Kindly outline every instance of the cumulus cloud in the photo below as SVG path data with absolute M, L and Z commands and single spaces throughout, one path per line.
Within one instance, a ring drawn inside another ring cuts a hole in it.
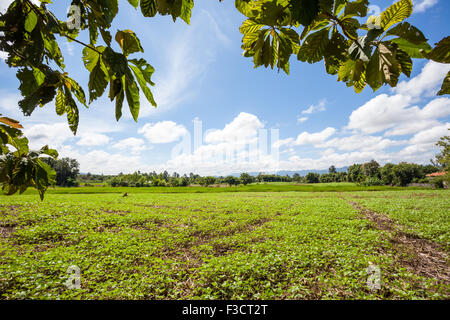
M 301 112 L 303 114 L 310 114 L 318 112 L 321 112 L 326 110 L 325 106 L 326 104 L 326 99 L 321 99 L 318 104 L 314 105 L 311 105 L 306 109 Z
M 125 151 L 129 151 L 133 154 L 138 154 L 147 149 L 147 147 L 144 140 L 142 139 L 131 137 L 132 138 L 127 138 L 119 141 L 111 147 Z
M 392 89 L 395 93 L 413 98 L 416 98 L 422 95 L 431 96 L 436 94 L 441 83 L 445 76 L 450 70 L 450 65 L 438 63 L 433 61 L 429 61 L 423 68 L 420 74 L 408 81 L 401 81 L 396 87 Z
M 389 147 L 396 146 L 404 145 L 408 143 L 408 140 L 393 140 L 384 138 L 380 136 L 360 135 L 351 135 L 351 136 L 339 138 L 334 138 L 329 140 L 322 144 L 317 145 L 314 147 L 321 148 L 327 148 L 332 147 L 338 150 L 343 151 L 351 151 L 355 150 L 366 151 L 370 151 L 383 150 Z
M 314 144 L 318 144 L 323 142 L 331 136 L 336 132 L 336 128 L 329 127 L 319 132 L 315 133 L 302 132 L 302 133 L 298 135 L 297 139 L 295 140 L 295 144 L 297 145 Z
M 208 143 L 234 142 L 238 141 L 247 142 L 253 139 L 257 136 L 258 130 L 264 127 L 262 123 L 255 115 L 243 112 L 241 112 L 233 121 L 225 125 L 224 129 L 220 130 L 214 130 L 210 132 L 205 135 L 205 142 Z
M 142 134 L 150 143 L 158 144 L 174 142 L 178 140 L 184 135 L 188 133 L 185 127 L 181 125 L 179 125 L 172 121 L 162 121 L 155 123 L 148 123 L 138 130 L 138 133 Z
M 427 129 L 419 132 L 413 136 L 410 140 L 410 143 L 416 145 L 426 146 L 431 147 L 429 146 L 434 146 L 435 144 L 439 139 L 441 137 L 449 134 L 450 124 L 449 122 L 445 123 L 445 124 Z
M 423 95 L 427 95 L 431 93 L 435 94 L 439 85 L 450 68 L 450 66 L 430 62 L 425 65 L 420 74 L 416 77 L 407 82 L 401 82 L 398 87 L 394 89 L 394 95 L 381 94 L 373 98 L 357 109 L 350 116 L 347 128 L 369 134 L 386 131 L 385 135 L 390 136 L 411 134 L 432 126 L 440 125 L 438 119 L 450 115 L 450 98 L 436 98 L 431 101 L 422 108 L 412 104 L 420 101 Z
M 45 145 L 48 145 L 52 148 L 57 148 L 61 146 L 66 141 L 74 138 L 73 134 L 68 127 L 67 123 L 61 122 L 62 123 L 46 124 L 40 124 L 34 125 L 24 130 L 24 134 L 29 140 L 29 144 L 32 149 L 37 149 Z
M 86 132 L 88 133 L 83 133 L 80 135 L 80 139 L 77 143 L 78 145 L 83 146 L 100 146 L 108 144 L 110 140 L 110 138 L 106 135 L 98 133 L 92 133 Z
M 80 172 L 87 172 L 109 174 L 116 174 L 120 172 L 127 173 L 131 173 L 139 169 L 144 167 L 140 157 L 135 155 L 126 155 L 119 153 L 110 153 L 103 150 L 95 150 L 85 153 L 80 152 L 70 146 L 64 146 L 59 149 L 60 157 L 68 157 L 77 159 L 80 164 Z
M 427 10 L 428 8 L 432 7 L 436 4 L 437 4 L 439 0 L 413 0 L 414 10 L 414 12 L 423 12 Z

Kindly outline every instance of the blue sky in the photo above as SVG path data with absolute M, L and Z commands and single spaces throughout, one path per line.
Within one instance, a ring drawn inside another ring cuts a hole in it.
M 339 167 L 375 159 L 381 163 L 405 161 L 427 163 L 439 151 L 433 144 L 450 129 L 450 98 L 435 95 L 450 66 L 415 59 L 411 78 L 402 77 L 397 88 L 384 87 L 374 93 L 368 87 L 359 95 L 325 72 L 323 63 L 312 64 L 302 63 L 292 57 L 290 75 L 264 68 L 253 69 L 252 59 L 242 57 L 241 38 L 238 28 L 244 18 L 233 6 L 234 1 L 196 1 L 189 27 L 179 19 L 175 24 L 169 16 L 145 18 L 125 1 L 121 0 L 119 14 L 112 27 L 113 33 L 118 29 L 132 29 L 139 37 L 145 52 L 135 57 L 143 57 L 155 67 L 153 91 L 158 104 L 156 109 L 142 99 L 139 123 L 134 122 L 127 111 L 118 123 L 114 116 L 114 105 L 105 97 L 91 104 L 88 110 L 80 106 L 80 124 L 77 136 L 71 135 L 65 118 L 56 116 L 53 103 L 37 110 L 29 117 L 23 116 L 17 105 L 20 95 L 15 72 L 0 60 L 0 113 L 20 120 L 32 146 L 36 148 L 46 144 L 57 149 L 61 155 L 78 159 L 82 172 L 112 174 L 122 172 L 167 170 L 171 172 L 225 175 L 238 172 L 268 172 L 279 170 L 325 169 L 332 165 Z M 444 0 L 415 0 L 415 12 L 407 21 L 421 29 L 432 44 L 448 35 L 450 3 Z M 64 53 L 69 74 L 87 89 L 88 74 L 81 61 L 81 45 L 60 40 L 60 46 Z M 52 8 L 61 20 L 65 15 L 67 1 L 58 1 Z M 390 5 L 392 0 L 371 1 L 373 13 Z M 4 10 L 10 1 L 0 0 L 0 10 Z M 80 39 L 86 39 L 86 34 L 82 34 Z

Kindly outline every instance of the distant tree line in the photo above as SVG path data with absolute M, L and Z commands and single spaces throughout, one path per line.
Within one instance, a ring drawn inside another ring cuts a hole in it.
M 311 172 L 301 177 L 297 172 L 291 176 L 289 175 L 266 174 L 260 173 L 255 176 L 243 172 L 239 177 L 231 175 L 227 176 L 202 176 L 193 173 L 181 175 L 176 172 L 170 174 L 166 171 L 159 173 L 154 172 L 148 173 L 143 173 L 139 171 L 131 174 L 125 174 L 121 173 L 115 176 L 110 176 L 104 182 L 113 187 L 167 187 L 181 187 L 193 185 L 207 186 L 216 185 L 226 185 L 231 186 L 245 185 L 253 183 L 285 182 L 302 183 L 310 183 L 352 182 L 367 186 L 382 185 L 404 186 L 410 183 L 416 183 L 427 182 L 426 175 L 441 170 L 435 165 L 422 165 L 411 163 L 402 162 L 398 164 L 388 164 L 381 166 L 374 159 L 369 162 L 358 164 L 354 164 L 349 167 L 347 172 L 337 172 L 335 166 L 331 166 L 327 173 L 321 173 Z
M 77 186 L 81 180 L 86 185 L 98 182 L 107 184 L 113 187 L 166 187 L 183 187 L 191 185 L 209 186 L 214 185 L 227 185 L 231 187 L 243 184 L 278 182 L 310 183 L 352 182 L 367 186 L 385 185 L 400 186 L 405 186 L 411 183 L 426 183 L 433 182 L 436 187 L 443 187 L 450 179 L 449 171 L 450 165 L 450 136 L 445 136 L 436 144 L 441 148 L 441 152 L 427 165 L 403 162 L 397 164 L 389 163 L 382 166 L 374 160 L 360 164 L 352 164 L 346 172 L 338 172 L 333 164 L 326 173 L 310 172 L 303 177 L 296 173 L 292 176 L 286 175 L 268 174 L 260 173 L 255 176 L 243 172 L 239 177 L 231 175 L 227 176 L 202 176 L 193 173 L 181 175 L 176 172 L 170 174 L 166 171 L 159 173 L 154 172 L 144 173 L 138 171 L 131 174 L 103 175 L 87 173 L 79 176 L 79 164 L 76 159 L 66 158 L 56 160 L 50 157 L 42 159 L 56 171 L 56 186 Z M 431 180 L 425 176 L 437 171 L 447 172 Z
M 266 174 L 260 173 L 255 176 L 243 172 L 239 177 L 231 175 L 227 176 L 202 176 L 193 173 L 181 175 L 176 172 L 170 174 L 166 171 L 159 173 L 154 172 L 146 173 L 138 171 L 131 174 L 106 175 L 92 174 L 79 174 L 79 164 L 76 159 L 64 158 L 57 160 L 50 158 L 45 158 L 45 162 L 49 164 L 56 172 L 56 185 L 67 187 L 77 186 L 82 183 L 87 186 L 97 183 L 106 184 L 113 187 L 184 187 L 192 185 L 208 186 L 215 185 L 226 185 L 230 186 L 247 185 L 253 183 L 288 182 L 297 183 L 309 183 L 352 182 L 363 185 L 370 186 L 382 185 L 405 186 L 411 183 L 424 183 L 428 182 L 426 175 L 443 169 L 435 164 L 424 165 L 402 162 L 398 164 L 388 163 L 381 167 L 375 160 L 360 164 L 352 164 L 346 172 L 337 172 L 335 167 L 331 166 L 327 173 L 308 172 L 304 177 L 295 172 L 292 176 L 288 175 Z
M 51 166 L 55 170 L 56 174 L 56 185 L 59 186 L 69 187 L 78 186 L 79 182 L 77 181 L 77 177 L 79 173 L 79 164 L 77 160 L 66 157 L 67 158 L 55 159 L 50 157 L 46 157 L 41 159 L 44 162 Z

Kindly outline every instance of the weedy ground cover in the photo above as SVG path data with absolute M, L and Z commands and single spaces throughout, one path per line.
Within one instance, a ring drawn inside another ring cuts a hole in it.
M 380 228 L 364 214 L 363 208 L 389 217 L 395 225 L 407 228 L 409 233 L 432 243 L 445 260 L 443 265 L 448 267 L 450 197 L 448 191 L 408 190 L 402 191 L 358 192 L 259 192 L 219 193 L 129 193 L 128 198 L 115 193 L 93 194 L 48 194 L 42 203 L 35 195 L 0 197 L 0 298 L 8 299 L 237 299 L 448 299 L 450 286 L 446 276 L 418 272 L 404 261 L 421 253 L 405 249 L 396 242 L 397 236 L 392 228 Z M 81 270 L 81 289 L 69 289 L 65 283 L 68 278 L 67 268 L 74 264 Z M 366 270 L 371 263 L 379 268 L 381 277 L 380 290 L 368 286 L 369 275 Z M 443 263 L 429 265 L 441 269 Z

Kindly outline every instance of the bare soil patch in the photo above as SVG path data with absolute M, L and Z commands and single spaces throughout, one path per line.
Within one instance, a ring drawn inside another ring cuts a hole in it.
M 13 226 L 0 226 L 0 237 L 3 238 L 8 238 L 12 232 L 14 232 L 15 227 Z
M 349 202 L 356 209 L 367 219 L 372 222 L 372 226 L 379 230 L 387 231 L 390 236 L 389 240 L 394 246 L 395 258 L 399 264 L 403 266 L 409 271 L 421 276 L 435 279 L 446 284 L 450 284 L 450 268 L 448 262 L 448 257 L 447 253 L 443 251 L 442 247 L 438 244 L 427 239 L 424 239 L 407 231 L 404 226 L 399 225 L 388 216 L 375 212 L 363 207 L 359 204 L 355 202 Z

